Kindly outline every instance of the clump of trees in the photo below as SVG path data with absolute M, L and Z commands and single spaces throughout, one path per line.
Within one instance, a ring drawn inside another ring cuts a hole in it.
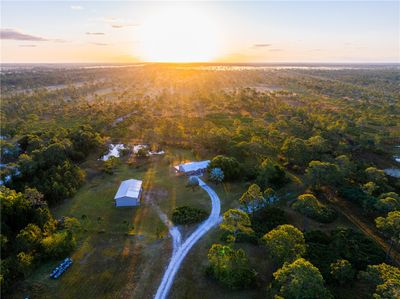
M 387 193 L 383 193 L 379 196 L 375 205 L 376 209 L 381 212 L 389 212 L 397 210 L 400 210 L 400 197 L 397 193 L 393 192 L 389 192 Z
M 317 267 L 316 267 L 308 261 L 302 258 L 298 258 L 291 263 L 285 263 L 282 268 L 278 270 L 273 274 L 275 279 L 274 284 L 276 289 L 278 290 L 276 298 L 294 299 L 303 298 L 312 299 L 327 298 L 333 298 L 332 294 L 326 289 L 324 280 Z
M 229 289 L 243 289 L 251 287 L 255 284 L 256 274 L 255 270 L 250 268 L 246 253 L 241 249 L 236 250 L 229 246 L 218 244 L 213 244 L 208 253 L 208 257 L 209 265 L 206 271 L 207 274 Z
M 114 172 L 119 163 L 119 158 L 111 156 L 107 160 L 103 161 L 102 170 L 105 173 L 110 175 L 114 174 Z
M 239 239 L 239 240 L 246 239 L 254 233 L 251 227 L 251 222 L 248 214 L 240 210 L 236 209 L 231 209 L 223 214 L 223 220 L 221 224 L 220 223 L 220 228 L 228 233 L 226 239 L 230 242 L 234 242 Z
M 307 231 L 304 235 L 307 245 L 306 258 L 319 268 L 322 274 L 326 280 L 330 280 L 334 279 L 331 273 L 332 270 L 331 265 L 335 263 L 339 260 L 347 260 L 356 271 L 365 270 L 368 265 L 382 263 L 385 259 L 385 254 L 381 248 L 374 241 L 367 237 L 363 233 L 347 228 L 339 228 L 327 234 L 321 231 Z
M 11 187 L 17 190 L 21 191 L 27 186 L 35 188 L 43 194 L 45 199 L 49 204 L 53 204 L 62 200 L 73 196 L 84 181 L 85 173 L 77 164 L 87 157 L 91 151 L 99 150 L 102 144 L 102 140 L 99 135 L 89 126 L 84 125 L 74 129 L 65 130 L 65 129 L 54 132 L 47 131 L 27 134 L 20 138 L 18 142 L 23 152 L 18 158 L 16 163 L 20 173 L 18 176 L 14 176 L 9 185 Z
M 334 280 L 340 284 L 342 285 L 353 280 L 355 275 L 355 271 L 349 261 L 344 259 L 340 259 L 330 265 L 330 273 Z
M 175 224 L 182 225 L 187 225 L 194 224 L 200 222 L 204 220 L 208 217 L 208 213 L 205 210 L 193 207 L 186 206 L 182 206 L 174 209 L 172 215 L 172 220 Z
M 256 181 L 258 185 L 262 188 L 266 188 L 270 186 L 276 189 L 278 189 L 282 187 L 290 181 L 289 177 L 288 177 L 284 168 L 280 165 L 272 162 L 268 160 L 264 160 L 260 166 L 259 172 Z
M 393 211 L 388 213 L 386 217 L 379 217 L 375 219 L 376 227 L 387 236 L 390 240 L 390 247 L 387 253 L 387 256 L 389 256 L 391 250 L 394 244 L 398 245 L 399 243 L 400 245 L 400 211 Z
M 240 178 L 240 165 L 238 161 L 233 157 L 229 157 L 221 155 L 218 155 L 212 159 L 208 167 L 208 171 L 210 172 L 214 169 L 217 168 L 221 169 L 224 175 L 224 179 L 229 181 L 230 180 L 236 180 Z
M 265 246 L 268 254 L 279 266 L 286 262 L 292 262 L 298 258 L 304 256 L 306 249 L 306 245 L 303 233 L 292 225 L 284 224 L 286 225 L 281 225 L 274 229 L 269 232 L 262 237 L 262 241 Z
M 14 283 L 27 276 L 39 265 L 42 260 L 49 259 L 63 258 L 74 249 L 76 245 L 75 234 L 76 228 L 79 227 L 79 221 L 73 218 L 66 218 L 63 224 L 54 219 L 47 207 L 46 203 L 41 200 L 43 196 L 34 189 L 27 189 L 24 193 L 20 193 L 2 186 L 0 190 L 1 218 L 1 250 L 2 254 L 1 273 L 1 286 L 2 294 L 10 291 Z
M 369 265 L 365 271 L 360 272 L 359 276 L 361 281 L 366 282 L 371 294 L 374 298 L 399 298 L 400 294 L 400 269 L 396 267 L 383 263 L 376 265 Z
M 264 236 L 268 232 L 280 225 L 288 223 L 288 219 L 285 212 L 281 209 L 277 207 L 271 206 L 266 207 L 258 210 L 250 215 L 252 228 L 257 236 L 260 237 Z
M 265 207 L 270 204 L 274 203 L 278 199 L 275 192 L 272 188 L 266 188 L 263 193 L 260 188 L 257 184 L 253 184 L 249 186 L 247 191 L 243 193 L 239 201 L 243 209 L 247 212 L 253 214 L 258 210 Z
M 337 217 L 337 212 L 333 209 L 323 204 L 312 194 L 307 193 L 300 195 L 297 199 L 292 205 L 293 208 L 298 211 L 302 214 L 308 217 L 316 220 L 320 222 L 327 223 L 334 221 Z

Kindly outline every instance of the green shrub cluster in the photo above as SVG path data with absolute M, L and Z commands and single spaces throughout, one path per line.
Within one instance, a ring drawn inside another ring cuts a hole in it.
M 172 221 L 176 224 L 181 225 L 185 225 L 194 224 L 200 222 L 204 220 L 208 217 L 208 213 L 204 210 L 192 207 L 186 206 L 181 206 L 183 207 L 178 207 L 174 209 L 172 216 Z

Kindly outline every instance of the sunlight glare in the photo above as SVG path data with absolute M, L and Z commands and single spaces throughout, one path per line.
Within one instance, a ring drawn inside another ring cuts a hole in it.
M 207 62 L 217 58 L 220 50 L 220 41 L 217 23 L 212 19 L 210 14 L 198 7 L 190 6 L 174 5 L 151 13 L 145 19 L 143 24 L 140 29 L 139 38 L 142 60 L 150 62 Z

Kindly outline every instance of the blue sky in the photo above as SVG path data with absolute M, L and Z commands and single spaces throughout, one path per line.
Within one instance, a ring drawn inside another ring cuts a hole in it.
M 96 1 L 65 2 L 59 1 L 48 2 L 42 1 L 2 1 L 1 36 L 1 62 L 82 62 L 131 61 L 146 60 L 146 52 L 151 46 L 161 48 L 162 44 L 148 41 L 159 40 L 172 51 L 178 53 L 189 35 L 183 31 L 175 32 L 168 31 L 172 38 L 165 38 L 165 31 L 169 18 L 163 18 L 164 23 L 155 21 L 152 14 L 168 11 L 168 15 L 181 5 L 194 16 L 195 21 L 188 25 L 188 32 L 202 30 L 204 48 L 197 43 L 187 47 L 184 51 L 211 51 L 205 44 L 218 43 L 218 49 L 213 48 L 213 60 L 239 62 L 398 62 L 400 54 L 400 14 L 399 1 L 333 1 L 289 1 L 229 2 L 186 2 L 172 3 L 168 2 Z M 172 22 L 178 22 L 178 27 L 186 27 L 179 23 L 180 14 L 171 16 Z M 142 31 L 150 26 L 158 30 Z M 143 39 L 143 32 L 148 35 L 154 34 Z M 202 28 L 203 21 L 209 25 Z M 195 53 L 191 57 L 197 58 Z

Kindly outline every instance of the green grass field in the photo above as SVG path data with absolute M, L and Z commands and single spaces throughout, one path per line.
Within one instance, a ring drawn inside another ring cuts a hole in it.
M 52 209 L 54 217 L 71 216 L 80 219 L 82 227 L 78 235 L 78 247 L 72 254 L 74 264 L 59 280 L 52 280 L 48 278 L 49 273 L 60 261 L 49 261 L 32 274 L 17 291 L 14 298 L 25 296 L 35 298 L 151 298 L 157 287 L 171 253 L 171 246 L 167 228 L 161 221 L 152 205 L 158 205 L 170 218 L 173 209 L 178 206 L 189 205 L 210 210 L 210 198 L 200 187 L 194 190 L 186 187 L 187 177 L 177 176 L 170 164 L 163 157 L 155 157 L 146 162 L 131 166 L 122 161 L 112 176 L 98 172 L 99 162 L 92 160 L 85 165 L 88 175 L 87 182 L 73 198 Z M 130 178 L 142 179 L 144 189 L 141 207 L 115 208 L 113 198 L 121 181 Z M 223 203 L 223 211 L 238 204 L 236 200 L 243 191 L 242 186 L 232 185 L 221 185 L 215 187 Z M 176 162 L 194 158 L 190 151 L 172 150 L 170 152 Z M 192 264 L 205 262 L 205 256 L 194 254 L 188 258 Z M 211 238 L 207 236 L 197 247 L 201 247 L 210 242 Z

